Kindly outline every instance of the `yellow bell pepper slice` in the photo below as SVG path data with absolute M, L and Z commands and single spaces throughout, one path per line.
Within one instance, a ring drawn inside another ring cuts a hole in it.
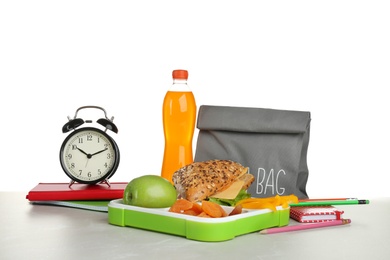
M 273 197 L 259 198 L 250 198 L 244 199 L 239 201 L 236 205 L 240 205 L 240 204 L 244 207 L 242 208 L 253 209 L 271 209 L 272 211 L 276 211 L 276 207 L 281 206 L 284 208 L 288 208 L 290 203 L 297 203 L 298 201 L 298 197 L 292 194 L 292 195 L 281 196 L 277 195 Z

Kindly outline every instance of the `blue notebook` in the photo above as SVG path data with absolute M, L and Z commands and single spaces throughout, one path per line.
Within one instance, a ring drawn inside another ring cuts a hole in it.
M 73 208 L 89 210 L 103 212 L 108 212 L 108 204 L 111 200 L 99 201 L 80 201 L 76 200 L 74 201 L 32 201 L 30 202 L 31 204 L 42 205 L 56 206 L 69 207 Z

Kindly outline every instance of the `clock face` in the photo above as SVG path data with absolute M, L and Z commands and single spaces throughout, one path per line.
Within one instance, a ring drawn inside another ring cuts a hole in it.
M 104 132 L 99 129 L 87 127 L 76 130 L 69 135 L 64 141 L 61 147 L 60 154 L 60 159 L 61 165 L 67 175 L 75 181 L 82 183 L 95 183 L 109 178 L 113 175 L 117 168 L 119 163 L 119 150 L 114 140 Z

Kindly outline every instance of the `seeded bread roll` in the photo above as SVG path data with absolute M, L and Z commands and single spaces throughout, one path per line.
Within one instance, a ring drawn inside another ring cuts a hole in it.
M 210 161 L 197 162 L 187 165 L 176 171 L 173 175 L 173 181 L 180 198 L 184 198 L 192 202 L 201 201 L 213 195 L 226 189 L 233 184 L 236 180 L 241 179 L 245 181 L 243 189 L 247 189 L 254 180 L 254 176 L 250 174 L 247 174 L 248 168 L 236 162 L 229 160 L 208 160 Z

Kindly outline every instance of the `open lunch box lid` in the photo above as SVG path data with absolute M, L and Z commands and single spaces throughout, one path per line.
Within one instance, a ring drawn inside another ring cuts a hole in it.
M 122 199 L 111 200 L 108 206 L 108 221 L 110 224 L 124 227 L 132 227 L 174 235 L 185 237 L 188 239 L 209 242 L 213 242 L 231 240 L 237 236 L 254 232 L 271 227 L 287 226 L 289 222 L 290 212 L 289 208 L 282 208 L 280 205 L 275 212 L 269 209 L 264 209 L 254 210 L 245 208 L 241 214 L 219 218 L 205 218 L 201 217 L 169 212 L 169 208 L 146 208 L 133 206 L 124 204 Z M 228 214 L 232 211 L 234 207 L 222 206 Z

